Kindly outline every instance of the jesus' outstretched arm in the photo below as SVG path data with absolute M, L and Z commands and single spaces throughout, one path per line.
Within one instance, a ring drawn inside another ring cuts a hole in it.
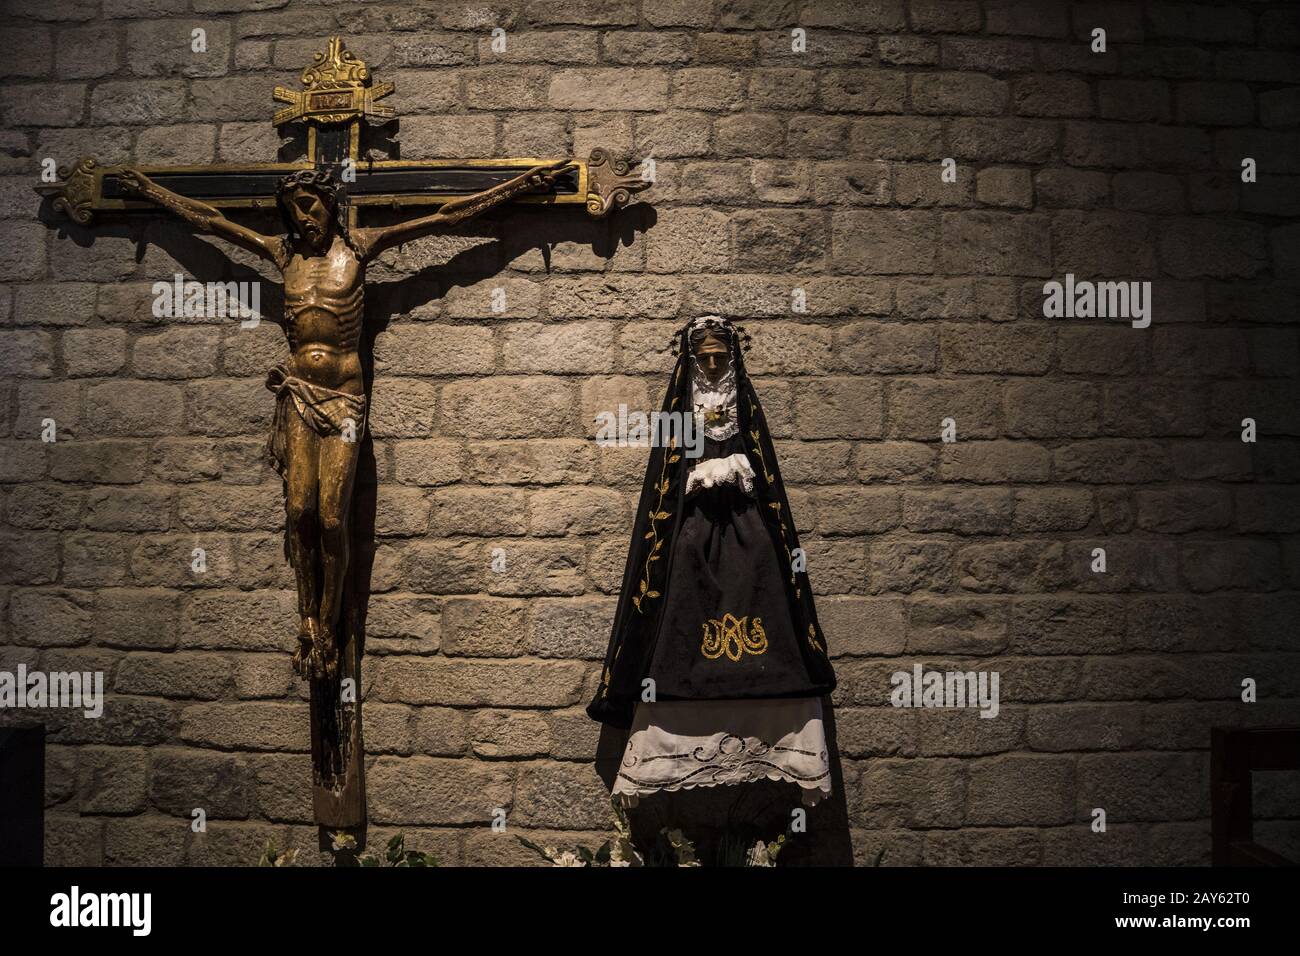
M 199 200 L 185 197 L 160 186 L 137 169 L 125 168 L 118 173 L 118 178 L 125 191 L 132 196 L 149 201 L 171 212 L 203 232 L 217 236 L 282 266 L 282 243 L 279 237 L 268 236 L 231 221 L 217 209 Z
M 456 199 L 444 204 L 435 213 L 386 227 L 361 229 L 354 231 L 358 246 L 365 249 L 368 259 L 396 245 L 425 236 L 475 217 L 522 194 L 550 188 L 561 173 L 573 163 L 569 160 L 559 160 L 550 163 L 539 165 L 518 176 L 482 192 Z

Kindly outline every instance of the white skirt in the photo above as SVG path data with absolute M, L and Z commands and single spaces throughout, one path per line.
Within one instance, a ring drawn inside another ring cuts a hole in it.
M 811 806 L 831 793 L 831 776 L 820 699 L 814 698 L 758 700 L 670 701 L 637 704 L 631 731 L 612 793 L 626 805 L 635 805 L 639 797 L 661 792 L 749 782 L 767 779 L 798 784 L 804 804 Z

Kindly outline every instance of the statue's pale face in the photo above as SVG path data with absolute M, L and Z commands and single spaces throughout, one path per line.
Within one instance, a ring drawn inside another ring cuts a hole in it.
M 710 383 L 716 383 L 724 376 L 730 367 L 730 356 L 729 351 L 725 343 L 715 338 L 710 337 L 701 342 L 694 350 L 695 359 L 700 369 Z
M 331 235 L 333 210 L 331 202 L 313 190 L 297 187 L 288 195 L 286 203 L 298 234 L 313 248 L 321 250 L 327 247 Z

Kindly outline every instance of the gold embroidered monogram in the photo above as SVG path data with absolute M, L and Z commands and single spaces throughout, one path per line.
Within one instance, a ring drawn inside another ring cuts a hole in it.
M 758 656 L 768 650 L 768 640 L 760 618 L 754 617 L 751 626 L 748 615 L 738 618 L 727 612 L 721 620 L 711 619 L 703 623 L 703 639 L 700 652 L 708 660 L 718 659 L 724 654 L 733 661 L 739 661 L 745 652 Z

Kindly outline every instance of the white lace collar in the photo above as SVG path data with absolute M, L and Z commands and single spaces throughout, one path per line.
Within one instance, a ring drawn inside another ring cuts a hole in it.
M 737 396 L 734 368 L 730 368 L 718 382 L 710 383 L 692 355 L 691 361 L 692 385 L 692 404 L 697 424 L 708 439 L 721 441 L 736 435 L 739 431 L 737 415 Z

